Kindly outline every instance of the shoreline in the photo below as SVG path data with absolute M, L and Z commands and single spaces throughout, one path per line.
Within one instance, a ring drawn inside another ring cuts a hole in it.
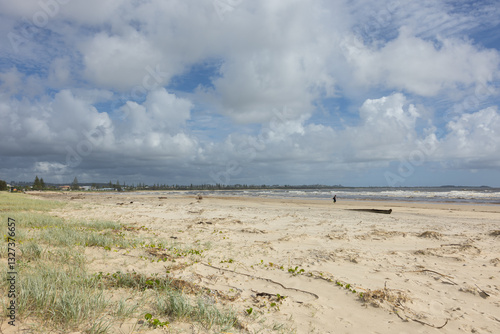
M 205 198 L 214 198 L 223 200 L 226 199 L 242 199 L 253 200 L 251 199 L 266 201 L 264 200 L 275 201 L 284 203 L 288 202 L 295 203 L 301 203 L 330 204 L 333 206 L 338 206 L 347 205 L 351 206 L 360 203 L 366 203 L 372 205 L 381 205 L 384 207 L 394 206 L 395 207 L 405 207 L 409 205 L 413 205 L 416 207 L 438 207 L 447 208 L 447 205 L 454 205 L 468 207 L 486 206 L 487 207 L 498 207 L 498 212 L 500 212 L 500 203 L 480 203 L 470 202 L 436 201 L 435 202 L 429 201 L 394 200 L 359 199 L 337 199 L 337 203 L 333 204 L 331 199 L 305 198 L 299 198 L 295 197 L 291 198 L 276 198 L 252 196 L 208 196 Z
M 190 197 L 199 193 L 207 198 L 209 197 L 222 199 L 227 198 L 267 199 L 284 200 L 292 201 L 296 200 L 301 201 L 322 201 L 331 202 L 331 198 L 322 197 L 274 196 L 262 196 L 238 194 L 223 196 L 211 193 L 216 192 L 223 192 L 224 190 L 149 190 L 139 190 L 141 191 L 121 192 L 80 191 L 63 192 L 61 191 L 26 191 L 27 194 L 48 194 L 79 195 L 91 195 L 108 196 L 112 195 L 117 196 L 121 195 L 138 196 L 154 196 L 157 194 Z M 338 197 L 338 202 L 351 202 L 355 201 L 364 202 L 389 203 L 396 203 L 392 205 L 399 203 L 407 203 L 422 204 L 437 205 L 441 204 L 446 205 L 459 205 L 482 206 L 500 206 L 500 202 L 493 201 L 467 200 L 463 199 L 459 200 L 433 199 L 417 200 L 405 198 L 389 198 L 385 199 L 373 198 L 346 198 Z
M 337 203 L 332 203 L 331 199 L 303 198 L 280 198 L 268 197 L 246 196 L 215 196 L 205 195 L 204 199 L 232 200 L 249 201 L 247 202 L 258 201 L 273 203 L 291 203 L 303 205 L 314 205 L 342 208 L 347 207 L 350 209 L 393 209 L 393 214 L 397 212 L 396 208 L 408 208 L 431 209 L 469 211 L 483 212 L 500 213 L 500 204 L 480 203 L 446 202 L 436 201 L 437 202 L 423 201 L 385 200 L 351 199 L 337 199 Z M 157 191 L 158 195 L 150 192 L 141 194 L 124 192 L 107 193 L 93 192 L 74 192 L 70 193 L 60 192 L 27 192 L 26 194 L 43 198 L 52 198 L 52 197 L 64 199 L 69 195 L 78 196 L 93 196 L 97 195 L 101 196 L 122 197 L 132 197 L 136 196 L 155 199 L 159 195 L 164 195 L 163 191 Z M 195 196 L 185 194 L 175 193 L 169 198 L 187 198 L 191 199 Z

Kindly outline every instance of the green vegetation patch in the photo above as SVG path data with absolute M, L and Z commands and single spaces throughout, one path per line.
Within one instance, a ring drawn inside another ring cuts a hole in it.
M 65 329 L 76 328 L 89 323 L 98 318 L 100 313 L 108 306 L 103 290 L 96 280 L 86 274 L 85 270 L 74 266 L 66 268 L 49 263 L 38 262 L 32 266 L 26 266 L 19 270 L 18 276 L 17 295 L 19 317 L 25 318 L 36 318 L 48 323 L 57 328 Z M 6 288 L 8 273 L 3 269 L 2 276 L 2 286 Z M 4 311 L 7 306 L 4 301 Z
M 29 195 L 17 193 L 10 193 L 0 192 L 0 212 L 4 212 L 37 211 L 48 211 L 59 208 L 64 207 L 66 203 L 58 201 L 47 200 L 43 200 L 29 197 Z
M 85 247 L 101 247 L 105 249 L 141 247 L 154 258 L 172 261 L 181 258 L 201 257 L 204 249 L 196 249 L 164 241 L 140 240 L 123 225 L 115 222 L 68 220 L 50 215 L 48 211 L 62 207 L 64 203 L 29 198 L 24 195 L 0 193 L 0 219 L 7 222 L 9 218 L 15 220 L 15 243 L 17 319 L 24 324 L 34 323 L 38 332 L 61 332 L 82 331 L 86 333 L 109 333 L 116 320 L 137 317 L 144 319 L 142 323 L 152 328 L 165 327 L 176 320 L 194 322 L 212 331 L 224 331 L 233 327 L 241 328 L 235 312 L 230 309 L 221 309 L 215 305 L 215 300 L 229 300 L 233 298 L 216 291 L 201 287 L 189 282 L 169 277 L 150 277 L 137 273 L 89 274 L 86 269 Z M 9 316 L 8 307 L 10 299 L 6 298 L 9 285 L 7 265 L 0 268 L 0 288 L 3 319 Z M 126 296 L 136 292 L 142 299 L 142 303 L 127 302 L 128 296 L 116 301 L 111 301 L 109 291 L 114 288 L 125 289 Z M 4 225 L 1 231 L 4 241 L 0 247 L 0 258 L 7 259 L 8 231 Z
M 167 277 L 163 278 L 155 277 L 148 277 L 142 274 L 136 273 L 126 273 L 116 272 L 96 275 L 96 279 L 101 280 L 105 286 L 109 287 L 134 289 L 139 291 L 150 290 L 154 292 L 153 302 L 153 306 L 155 317 L 150 313 L 146 314 L 146 319 L 149 325 L 155 327 L 167 324 L 174 321 L 192 321 L 201 324 L 204 328 L 209 329 L 215 328 L 222 331 L 235 327 L 241 328 L 236 313 L 231 309 L 219 309 L 215 304 L 215 298 L 222 299 L 231 300 L 231 297 L 225 296 L 220 293 L 204 288 L 183 280 Z M 194 300 L 190 295 L 197 296 Z

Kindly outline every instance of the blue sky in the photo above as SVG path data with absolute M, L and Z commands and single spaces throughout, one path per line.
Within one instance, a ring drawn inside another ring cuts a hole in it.
M 305 184 L 340 184 L 348 186 L 426 186 L 447 184 L 500 186 L 500 115 L 499 111 L 500 11 L 496 1 L 329 1 L 231 0 L 167 1 L 29 0 L 18 2 L 0 0 L 0 180 L 31 181 L 37 175 L 47 182 L 70 183 L 76 175 L 81 182 L 106 182 L 188 184 L 192 183 Z

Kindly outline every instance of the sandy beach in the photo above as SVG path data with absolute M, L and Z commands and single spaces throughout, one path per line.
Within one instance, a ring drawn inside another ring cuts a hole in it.
M 162 256 L 160 250 L 148 251 L 144 248 L 107 250 L 97 247 L 86 248 L 85 253 L 91 272 L 124 272 L 173 277 L 214 292 L 214 302 L 231 306 L 237 312 L 243 327 L 229 332 L 273 333 L 500 333 L 500 207 L 491 205 L 462 205 L 443 203 L 381 202 L 355 201 L 298 200 L 222 197 L 204 197 L 200 199 L 178 195 L 79 193 L 36 194 L 32 196 L 67 201 L 71 204 L 50 213 L 66 219 L 107 220 L 121 222 L 137 235 L 165 240 L 178 245 L 200 250 L 199 254 L 158 262 L 153 260 Z M 138 319 L 128 319 L 112 330 L 117 333 L 132 333 Z M 168 327 L 171 332 L 196 332 L 189 324 L 175 323 Z M 390 215 L 354 209 L 393 209 Z M 143 333 L 162 331 L 142 329 Z

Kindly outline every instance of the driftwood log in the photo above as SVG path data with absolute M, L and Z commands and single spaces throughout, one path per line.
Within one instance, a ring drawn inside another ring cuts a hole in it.
M 390 214 L 392 213 L 392 209 L 385 210 L 383 209 L 346 209 L 349 210 L 354 211 L 369 212 L 383 214 Z

